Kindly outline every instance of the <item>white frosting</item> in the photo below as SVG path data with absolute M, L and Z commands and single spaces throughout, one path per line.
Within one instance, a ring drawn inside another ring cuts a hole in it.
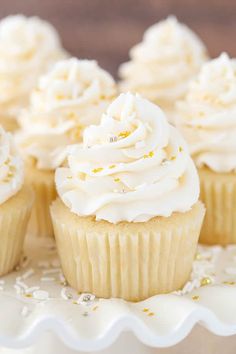
M 66 149 L 66 145 L 81 141 L 81 133 L 86 126 L 99 123 L 102 115 L 116 93 L 116 87 L 113 78 L 105 71 L 99 67 L 95 61 L 83 60 L 79 60 L 74 58 L 57 62 L 50 72 L 39 80 L 38 88 L 33 93 L 31 97 L 31 104 L 29 110 L 24 113 L 19 120 L 22 130 L 19 134 L 18 138 L 18 142 L 23 154 L 35 158 L 38 168 L 47 169 L 54 169 L 62 164 L 65 157 Z
M 197 173 L 184 141 L 175 128 L 168 124 L 163 112 L 155 105 L 139 96 L 127 93 L 120 95 L 109 107 L 103 117 L 100 125 L 88 127 L 85 131 L 83 144 L 71 146 L 68 156 L 68 167 L 57 169 L 55 179 L 58 193 L 64 203 L 75 213 L 82 216 L 95 215 L 97 220 L 103 219 L 113 223 L 124 221 L 144 222 L 156 216 L 169 216 L 174 212 L 187 212 L 199 198 L 199 182 Z
M 230 59 L 227 54 L 222 54 L 220 57 L 209 62 L 204 65 L 197 79 L 191 85 L 189 91 L 184 100 L 177 103 L 178 117 L 177 124 L 189 144 L 191 153 L 198 167 L 205 165 L 217 172 L 225 172 L 236 171 L 236 59 Z
M 7 200 L 18 192 L 22 188 L 24 178 L 24 174 L 23 161 L 18 154 L 15 148 L 11 134 L 4 131 L 0 125 L 0 204 L 4 203 Z
M 35 85 L 39 76 L 44 72 L 57 60 L 65 56 L 65 54 L 61 47 L 61 44 L 57 33 L 53 27 L 48 23 L 36 17 L 32 17 L 28 18 L 22 15 L 16 15 L 7 17 L 0 21 L 0 95 L 1 115 L 16 115 L 21 107 L 27 104 L 28 95 Z
M 131 49 L 130 53 L 131 61 L 127 63 L 122 64 L 120 68 L 120 76 L 122 79 L 121 88 L 124 92 L 128 90 L 139 93 L 161 106 L 166 111 L 171 113 L 175 101 L 183 97 L 186 92 L 189 81 L 197 74 L 202 64 L 207 59 L 206 49 L 198 37 L 186 26 L 179 23 L 175 17 L 170 17 L 154 25 L 146 31 L 142 42 Z

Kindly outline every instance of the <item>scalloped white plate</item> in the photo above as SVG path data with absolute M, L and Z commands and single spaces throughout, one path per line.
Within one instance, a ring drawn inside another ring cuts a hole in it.
M 90 351 L 101 350 L 111 345 L 123 331 L 131 330 L 139 340 L 149 346 L 158 347 L 166 347 L 174 345 L 184 339 L 192 329 L 195 324 L 199 323 L 217 335 L 224 336 L 236 334 L 236 246 L 230 246 L 225 249 L 218 247 L 205 247 L 199 246 L 199 253 L 195 262 L 191 281 L 185 287 L 183 291 L 175 294 L 159 295 L 138 303 L 129 303 L 119 299 L 92 299 L 87 302 L 71 288 L 67 287 L 62 276 L 53 240 L 43 239 L 32 241 L 32 237 L 26 248 L 27 260 L 23 260 L 20 270 L 0 279 L 0 311 L 1 315 L 0 328 L 0 346 L 12 348 L 22 348 L 33 344 L 36 338 L 46 330 L 50 330 L 57 334 L 68 347 L 82 351 Z

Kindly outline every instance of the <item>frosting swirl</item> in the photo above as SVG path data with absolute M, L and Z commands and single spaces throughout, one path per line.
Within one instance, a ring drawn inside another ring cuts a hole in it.
M 31 94 L 30 108 L 22 114 L 19 120 L 22 130 L 18 136 L 18 143 L 24 155 L 33 157 L 36 161 L 37 167 L 44 169 L 54 169 L 60 165 L 65 158 L 66 148 L 67 145 L 77 142 L 81 139 L 81 133 L 85 127 L 91 124 L 97 124 L 100 120 L 102 114 L 116 94 L 116 87 L 113 78 L 104 70 L 99 67 L 95 61 L 85 60 L 80 60 L 72 58 L 56 63 L 50 72 L 40 78 L 37 89 Z
M 133 47 L 130 52 L 131 61 L 127 63 L 122 64 L 119 71 L 121 79 L 121 89 L 125 91 L 129 90 L 134 92 L 138 92 L 158 105 L 168 113 L 173 114 L 172 110 L 175 101 L 183 97 L 186 92 L 189 81 L 197 74 L 202 64 L 207 59 L 206 48 L 200 40 L 187 26 L 179 23 L 175 17 L 172 16 L 150 27 L 144 34 L 143 41 L 139 44 Z
M 18 154 L 15 148 L 11 134 L 4 131 L 0 125 L 0 204 L 4 203 L 7 200 L 18 192 L 21 188 L 23 184 L 24 174 L 23 161 Z
M 36 17 L 32 17 L 28 18 L 22 15 L 16 15 L 7 17 L 0 21 L 0 94 L 1 114 L 12 116 L 16 115 L 21 107 L 27 104 L 28 95 L 35 85 L 39 76 L 44 72 L 57 60 L 65 56 L 65 52 L 62 49 L 58 34 L 50 24 Z
M 190 209 L 199 198 L 199 184 L 197 172 L 187 150 L 186 144 L 175 128 L 168 124 L 163 112 L 155 105 L 139 96 L 128 93 L 119 95 L 108 108 L 101 121 L 100 125 L 88 127 L 84 132 L 83 144 L 70 146 L 68 157 L 68 167 L 57 168 L 55 179 L 58 193 L 64 203 L 75 213 L 82 216 L 93 215 L 99 220 L 106 220 L 113 223 L 124 221 L 144 222 L 156 216 L 168 216 L 175 212 L 184 212 Z
M 184 100 L 177 103 L 177 125 L 182 132 L 190 146 L 190 151 L 198 167 L 205 165 L 216 172 L 225 172 L 236 171 L 236 142 L 235 138 L 236 134 L 236 59 L 231 59 L 224 52 L 221 56 L 205 64 L 202 69 L 198 77 L 190 86 L 189 91 Z

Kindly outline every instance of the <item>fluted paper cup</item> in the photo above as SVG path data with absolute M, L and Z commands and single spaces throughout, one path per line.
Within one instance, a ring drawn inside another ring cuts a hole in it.
M 201 187 L 201 199 L 206 207 L 206 216 L 203 225 L 200 237 L 200 242 L 211 245 L 217 244 L 221 245 L 236 244 L 236 173 L 217 173 L 207 168 L 200 168 L 199 172 Z
M 17 194 L 2 204 L 0 206 L 0 275 L 1 276 L 13 270 L 15 266 L 19 263 L 22 251 L 28 223 L 33 202 L 33 192 L 31 188 L 24 186 Z
M 35 200 L 33 206 L 28 229 L 30 233 L 31 233 L 38 237 L 54 237 L 53 229 L 50 212 L 50 205 L 57 195 L 54 180 L 54 171 L 48 170 L 38 170 L 35 166 L 27 164 L 26 167 L 25 179 L 27 184 L 32 186 L 34 190 L 35 194 Z
M 52 203 L 51 211 L 55 236 L 59 254 L 64 274 L 69 284 L 80 292 L 89 292 L 104 298 L 117 297 L 132 301 L 139 301 L 160 293 L 167 293 L 181 288 L 189 278 L 205 211 L 203 204 L 199 201 L 188 213 L 176 213 L 167 218 L 161 217 L 156 217 L 145 223 L 136 223 L 122 222 L 115 225 L 105 221 L 97 221 L 91 217 L 80 217 L 72 213 L 59 198 Z

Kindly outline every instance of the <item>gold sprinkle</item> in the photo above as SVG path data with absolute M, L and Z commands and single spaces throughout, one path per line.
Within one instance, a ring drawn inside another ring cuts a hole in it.
M 152 312 L 149 312 L 148 315 L 150 317 L 156 315 Z
M 118 136 L 119 137 L 123 139 L 124 138 L 126 138 L 132 133 L 128 131 L 122 131 L 124 132 L 120 132 Z
M 179 152 L 182 152 L 183 150 L 182 146 L 179 146 Z
M 120 178 L 115 178 L 114 181 L 116 182 L 120 182 Z
M 78 305 L 77 301 L 73 301 L 72 303 L 76 305 Z
M 169 159 L 172 161 L 176 159 L 176 156 L 173 156 Z
M 144 155 L 143 158 L 150 158 L 154 156 L 154 152 L 152 151 L 148 152 L 150 153 Z
M 68 115 L 69 118 L 75 118 L 76 116 L 77 115 L 73 112 L 69 112 Z
M 94 173 L 98 173 L 102 171 L 104 169 L 101 167 L 97 168 L 96 168 L 91 171 Z
M 92 311 L 96 311 L 98 308 L 98 306 L 96 306 L 92 308 Z
M 112 169 L 116 167 L 116 165 L 111 165 L 110 164 L 109 169 Z
M 201 260 L 202 258 L 201 254 L 199 253 L 197 253 L 195 257 L 196 260 Z
M 223 284 L 228 285 L 232 285 L 230 286 L 235 285 L 236 285 L 236 283 L 233 281 L 224 281 Z
M 206 277 L 204 278 L 202 278 L 201 282 L 201 286 L 203 286 L 210 285 L 212 282 L 210 278 Z
M 145 312 L 149 312 L 149 309 L 147 308 L 145 308 L 141 311 Z
M 197 295 L 193 295 L 192 298 L 192 300 L 197 301 L 201 298 Z
M 32 294 L 28 293 L 28 294 L 23 295 L 28 298 L 32 298 Z
M 57 99 L 60 100 L 65 99 L 65 96 L 63 95 L 57 95 Z
M 72 176 L 67 176 L 67 179 L 72 179 Z

